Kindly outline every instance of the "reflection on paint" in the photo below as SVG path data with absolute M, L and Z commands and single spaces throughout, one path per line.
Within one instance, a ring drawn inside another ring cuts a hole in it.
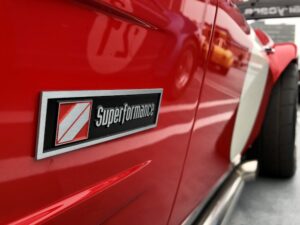
M 103 74 L 109 74 L 113 73 L 118 72 L 125 68 L 133 59 L 142 45 L 144 40 L 147 35 L 147 30 L 137 25 L 131 24 L 120 20 L 113 17 L 109 17 L 101 15 L 98 15 L 95 20 L 92 27 L 88 37 L 87 50 L 87 55 L 90 66 L 97 72 Z M 130 11 L 132 10 L 132 6 L 130 1 L 127 1 L 121 5 L 124 10 Z
M 225 122 L 231 118 L 233 114 L 233 112 L 232 111 L 228 111 L 228 112 L 217 114 L 210 116 L 198 119 L 195 124 L 195 129 L 199 129 L 204 127 L 213 125 L 221 122 Z

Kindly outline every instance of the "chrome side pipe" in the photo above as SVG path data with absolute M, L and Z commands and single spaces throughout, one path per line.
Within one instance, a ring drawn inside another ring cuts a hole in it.
M 255 179 L 256 175 L 257 167 L 257 161 L 249 161 L 238 165 L 224 182 L 223 184 L 203 209 L 198 216 L 196 220 L 193 224 L 196 225 L 226 225 L 234 208 L 244 186 L 246 182 Z

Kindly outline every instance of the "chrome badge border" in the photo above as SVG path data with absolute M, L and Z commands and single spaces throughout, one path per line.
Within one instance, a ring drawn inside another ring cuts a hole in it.
M 40 105 L 38 127 L 38 131 L 36 149 L 36 154 L 35 158 L 38 160 L 50 157 L 90 146 L 105 142 L 126 136 L 153 128 L 157 126 L 160 109 L 161 102 L 163 95 L 163 89 L 158 88 L 156 89 L 141 89 L 119 90 L 95 90 L 73 91 L 45 91 L 41 93 L 40 101 Z M 154 124 L 116 134 L 110 136 L 72 145 L 53 151 L 47 152 L 43 152 L 44 146 L 44 139 L 46 123 L 46 116 L 48 104 L 48 100 L 51 99 L 66 98 L 66 101 L 68 98 L 93 97 L 111 96 L 134 95 L 138 95 L 140 94 L 160 94 L 160 98 L 156 118 L 156 123 Z

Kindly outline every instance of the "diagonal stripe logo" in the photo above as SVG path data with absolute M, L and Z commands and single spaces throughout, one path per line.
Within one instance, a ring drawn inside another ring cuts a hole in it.
M 59 103 L 59 106 L 57 122 L 56 137 L 55 144 L 56 146 L 60 145 L 74 142 L 82 140 L 88 139 L 89 128 L 91 112 L 92 105 L 92 101 L 91 100 L 87 101 L 65 102 Z

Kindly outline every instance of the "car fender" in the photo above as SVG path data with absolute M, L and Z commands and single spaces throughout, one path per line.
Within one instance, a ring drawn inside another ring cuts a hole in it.
M 266 55 L 269 61 L 270 73 L 272 80 L 273 85 L 278 79 L 282 73 L 285 69 L 292 61 L 297 59 L 297 47 L 295 44 L 287 42 L 277 43 L 275 43 L 272 39 L 267 33 L 260 29 L 254 29 L 257 38 L 260 42 L 263 48 L 267 54 Z
M 278 43 L 273 45 L 274 52 L 270 54 L 268 54 L 270 68 L 270 72 L 273 84 L 275 83 L 289 64 L 297 59 L 297 47 L 295 44 L 291 43 Z
M 273 52 L 266 55 L 269 62 L 269 70 L 268 79 L 265 88 L 264 94 L 256 120 L 254 124 L 252 132 L 244 149 L 242 153 L 245 153 L 253 143 L 260 132 L 262 124 L 264 120 L 266 111 L 269 101 L 270 95 L 274 86 L 276 82 L 290 63 L 297 60 L 297 46 L 292 43 L 278 43 L 272 45 Z

